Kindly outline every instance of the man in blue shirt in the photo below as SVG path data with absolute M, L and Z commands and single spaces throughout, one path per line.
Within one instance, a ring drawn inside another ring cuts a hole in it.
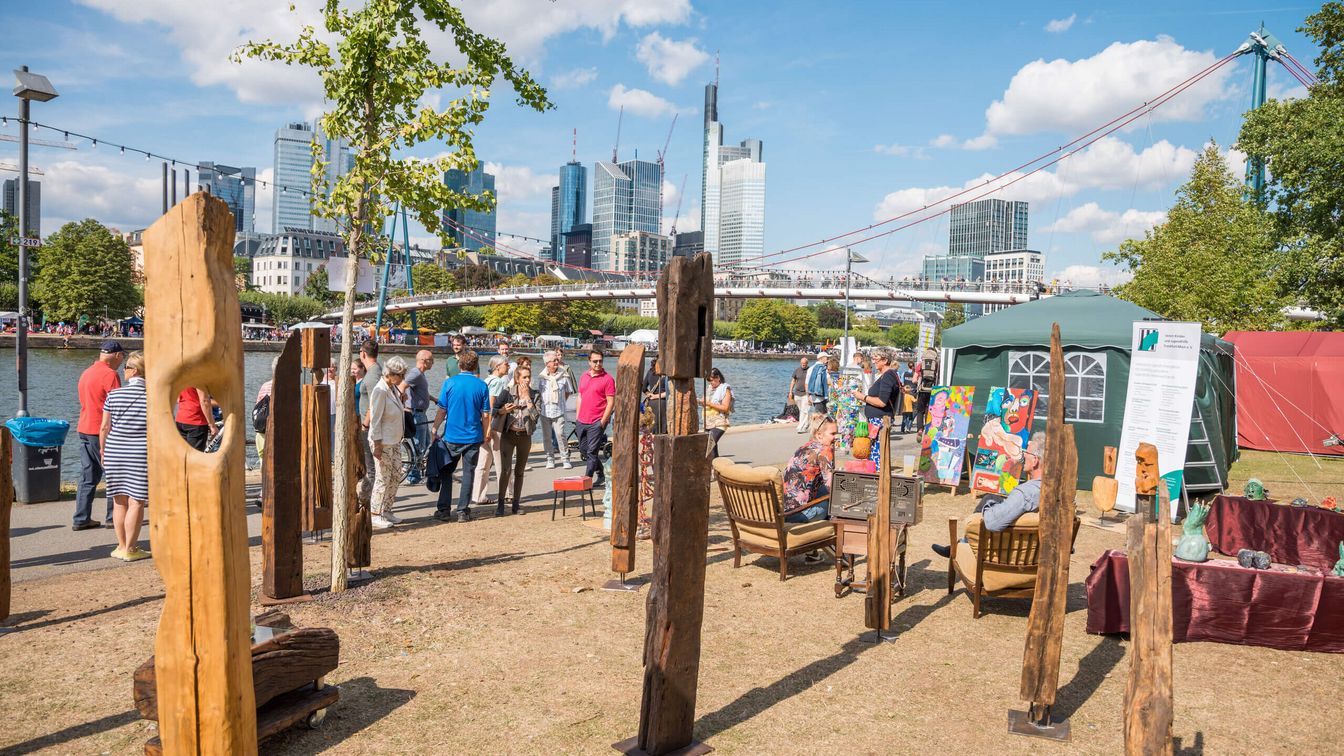
M 460 459 L 463 467 L 456 517 L 457 523 L 470 521 L 470 497 L 480 448 L 489 419 L 490 407 L 489 391 L 486 383 L 477 377 L 478 355 L 473 351 L 465 351 L 458 358 L 459 373 L 444 382 L 438 401 L 438 408 L 434 422 L 434 435 L 444 443 L 446 463 L 440 473 L 441 485 L 438 494 L 436 511 L 433 516 L 440 521 L 448 521 L 451 515 L 451 493 L 452 477 Z
M 1044 433 L 1038 432 L 1031 436 L 1024 454 L 1023 469 L 1027 479 L 1014 488 L 1005 498 L 991 493 L 984 496 L 975 511 L 981 514 L 987 530 L 991 532 L 1001 532 L 1010 528 L 1023 515 L 1029 512 L 1038 512 L 1041 493 L 1041 480 L 1043 473 L 1041 457 L 1044 451 Z M 950 558 L 950 546 L 935 544 L 931 547 L 935 553 L 945 558 Z M 968 521 L 968 529 L 974 525 Z M 963 535 L 962 542 L 967 540 Z

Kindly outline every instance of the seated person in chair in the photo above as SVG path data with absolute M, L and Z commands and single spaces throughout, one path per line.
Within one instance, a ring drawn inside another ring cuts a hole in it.
M 987 529 L 992 532 L 1001 532 L 1007 530 L 1024 514 L 1038 511 L 1041 494 L 1041 479 L 1043 472 L 1041 465 L 1041 455 L 1044 450 L 1044 433 L 1038 432 L 1031 436 L 1024 454 L 1023 471 L 1027 478 L 1005 497 L 994 494 L 984 495 L 974 511 L 981 514 Z M 931 547 L 935 553 L 945 558 L 950 557 L 950 546 L 935 544 Z M 962 543 L 967 540 L 963 534 Z M 973 525 L 967 524 L 968 529 Z
M 803 523 L 824 520 L 829 516 L 829 495 L 834 463 L 834 442 L 837 430 L 837 423 L 833 418 L 827 417 L 819 423 L 810 440 L 796 451 L 783 473 L 783 492 L 782 513 L 787 523 Z

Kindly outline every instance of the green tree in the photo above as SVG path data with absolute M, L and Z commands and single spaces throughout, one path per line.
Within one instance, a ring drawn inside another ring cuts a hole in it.
M 412 276 L 417 295 L 438 292 L 450 292 L 458 290 L 457 280 L 450 271 L 431 263 L 418 263 L 412 267 Z M 420 327 L 430 328 L 438 332 L 446 332 L 458 330 L 465 325 L 473 324 L 467 322 L 467 311 L 474 308 L 442 308 L 419 311 L 417 320 Z
M 1278 246 L 1289 253 L 1282 262 L 1278 283 L 1290 303 L 1298 300 L 1329 315 L 1337 327 L 1344 326 L 1344 231 L 1340 224 L 1344 214 L 1344 3 L 1328 2 L 1298 30 L 1313 40 L 1321 51 L 1316 58 L 1318 82 L 1304 99 L 1269 102 L 1245 115 L 1237 145 L 1252 160 L 1262 160 L 1268 171 L 1264 200 L 1272 207 Z
M 251 259 L 245 256 L 234 256 L 233 261 L 235 276 L 235 281 L 241 283 L 241 290 L 250 290 L 254 288 L 252 283 L 251 276 L 252 263 Z
M 18 276 L 18 246 L 15 240 L 19 237 L 17 218 L 6 212 L 0 210 L 0 281 L 17 282 Z M 29 254 L 30 267 L 38 255 Z M 30 276 L 34 274 L 30 269 Z
M 83 315 L 119 318 L 130 315 L 140 304 L 140 295 L 132 281 L 132 257 L 125 241 L 94 219 L 68 223 L 49 237 L 39 251 L 40 271 L 34 283 L 34 296 L 42 301 L 44 315 L 50 320 L 74 320 Z
M 309 297 L 328 306 L 335 303 L 337 299 L 330 290 L 328 267 L 324 264 L 307 277 L 304 286 L 304 294 Z
M 457 290 L 469 291 L 494 288 L 501 285 L 505 278 L 492 267 L 484 264 L 470 264 L 460 266 L 452 272 L 457 282 Z
M 783 303 L 780 307 L 780 314 L 784 324 L 786 335 L 786 340 L 802 344 L 809 344 L 815 340 L 818 328 L 818 321 L 816 316 L 810 309 L 791 303 Z
M 535 304 L 514 302 L 506 303 L 492 304 L 485 307 L 485 328 L 511 333 L 526 333 L 537 335 L 540 318 L 539 306 Z M 528 278 L 520 272 L 501 283 L 501 287 L 527 286 L 530 282 Z
M 815 306 L 815 313 L 818 327 L 823 328 L 843 328 L 845 316 L 844 309 L 834 302 L 827 300 Z
M 16 311 L 18 308 L 18 288 L 17 283 L 6 280 L 7 281 L 0 281 L 0 309 L 8 311 Z
M 781 310 L 783 303 L 776 299 L 758 299 L 745 303 L 739 313 L 737 321 L 737 334 L 739 339 L 763 343 L 776 343 L 788 340 L 787 327 Z
M 961 303 L 949 303 L 945 309 L 941 325 L 942 330 L 953 328 L 966 322 L 965 311 L 965 306 Z
M 1115 289 L 1117 295 L 1172 319 L 1200 321 L 1207 332 L 1222 333 L 1231 330 L 1262 330 L 1276 327 L 1283 321 L 1280 311 L 1284 304 L 1277 278 L 1285 255 L 1277 250 L 1272 221 L 1259 205 L 1243 197 L 1243 183 L 1233 175 L 1213 143 L 1197 158 L 1190 180 L 1180 188 L 1166 221 L 1148 232 L 1143 240 L 1126 240 L 1116 251 L 1104 253 L 1103 260 L 1117 261 L 1133 274 L 1133 280 Z
M 311 320 L 327 311 L 327 305 L 308 296 L 292 296 L 251 290 L 239 293 L 239 300 L 264 308 L 267 317 L 274 325 L 285 326 Z
M 314 214 L 335 220 L 341 226 L 349 261 L 342 318 L 343 332 L 352 333 L 358 260 L 369 257 L 368 228 L 381 228 L 396 204 L 406 208 L 430 233 L 438 233 L 445 244 L 451 243 L 451 234 L 440 226 L 440 212 L 445 206 L 488 211 L 494 198 L 452 191 L 441 179 L 446 170 L 476 168 L 473 134 L 484 120 L 495 80 L 502 76 L 516 91 L 518 104 L 541 112 L 551 107 L 544 89 L 510 59 L 502 42 L 471 30 L 459 9 L 442 0 L 366 0 L 361 4 L 327 0 L 323 5 L 323 30 L 305 26 L 294 42 L 248 42 L 233 55 L 236 62 L 248 57 L 313 68 L 320 74 L 328 110 L 321 118 L 321 129 L 328 137 L 345 139 L 353 146 L 354 166 L 333 186 L 327 185 L 322 146 L 314 140 L 312 176 Z M 345 549 L 350 498 L 348 444 L 337 442 L 332 557 L 332 592 L 343 591 L 347 585 Z M 355 403 L 347 381 L 338 383 L 337 439 L 348 439 L 355 431 L 347 420 Z M 444 62 L 436 60 L 422 34 L 422 24 L 447 33 L 457 51 Z M 416 157 L 412 149 L 425 142 L 446 143 L 448 150 L 435 158 Z M 341 343 L 339 375 L 346 375 L 352 359 L 351 338 Z M 455 96 L 441 110 L 428 104 L 428 95 L 444 92 Z

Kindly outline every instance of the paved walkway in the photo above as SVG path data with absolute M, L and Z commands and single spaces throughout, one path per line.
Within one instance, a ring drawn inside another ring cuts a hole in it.
M 105 568 L 121 564 L 108 556 L 116 540 L 111 528 L 74 532 L 70 527 L 74 504 L 73 499 L 32 505 L 15 504 L 11 522 L 12 575 L 15 582 L 67 573 Z M 758 464 L 783 464 L 802 442 L 803 436 L 794 433 L 792 424 L 744 426 L 730 429 L 722 441 L 722 453 L 741 463 Z M 530 461 L 535 467 L 525 475 L 523 504 L 530 507 L 550 506 L 552 479 L 583 472 L 577 462 L 574 470 L 545 470 L 545 457 L 537 446 Z M 429 518 L 435 509 L 436 494 L 430 494 L 424 486 L 403 484 L 395 510 L 399 517 L 409 521 Z M 260 545 L 261 517 L 258 508 L 248 506 L 248 528 L 251 547 Z M 915 434 L 908 434 L 896 443 L 898 454 L 913 453 Z M 255 501 L 259 492 L 259 477 L 252 473 L 249 477 L 247 501 Z M 106 505 L 102 499 L 94 501 L 94 513 L 104 513 Z M 147 524 L 142 531 L 142 548 L 150 548 Z M 473 510 L 479 515 L 493 515 L 493 507 L 478 507 Z M 601 489 L 595 493 L 601 509 Z

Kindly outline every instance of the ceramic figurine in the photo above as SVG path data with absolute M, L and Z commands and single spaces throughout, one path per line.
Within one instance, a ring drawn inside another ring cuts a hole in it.
M 1210 548 L 1210 544 L 1204 532 L 1204 525 L 1210 510 L 1208 504 L 1196 503 L 1190 506 L 1187 516 L 1182 524 L 1183 534 L 1175 550 L 1175 556 L 1185 561 L 1198 562 L 1207 561 Z
M 1339 546 L 1340 560 L 1335 565 L 1332 572 L 1336 576 L 1344 577 L 1344 542 L 1341 542 Z
M 1246 484 L 1244 488 L 1244 496 L 1249 500 L 1253 500 L 1258 501 L 1267 499 L 1269 492 L 1258 479 L 1252 478 Z
M 1331 496 L 1327 496 L 1320 503 L 1321 508 L 1329 510 L 1337 510 L 1338 506 L 1335 497 Z

